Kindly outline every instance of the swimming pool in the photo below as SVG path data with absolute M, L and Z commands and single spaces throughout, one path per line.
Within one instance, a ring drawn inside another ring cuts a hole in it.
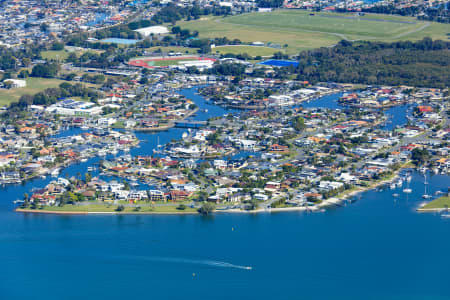
M 296 61 L 288 60 L 281 60 L 271 59 L 259 63 L 257 64 L 264 65 L 274 66 L 281 67 L 292 66 L 296 67 L 300 64 Z

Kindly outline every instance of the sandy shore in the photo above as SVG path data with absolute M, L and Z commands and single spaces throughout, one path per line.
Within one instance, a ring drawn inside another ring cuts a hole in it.
M 200 214 L 197 212 L 182 212 L 184 211 L 176 212 L 94 212 L 72 211 L 54 211 L 35 209 L 24 209 L 18 208 L 14 210 L 17 212 L 24 213 L 45 214 L 68 215 L 195 215 Z

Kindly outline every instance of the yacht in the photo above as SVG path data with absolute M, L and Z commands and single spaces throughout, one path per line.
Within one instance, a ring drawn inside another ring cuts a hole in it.
M 427 193 L 427 189 L 428 181 L 427 183 L 426 173 L 424 173 L 424 195 L 423 193 L 422 198 L 427 199 L 431 198 L 432 196 L 428 194 Z
M 50 173 L 52 177 L 57 177 L 59 174 L 60 170 L 58 168 L 54 168 L 56 169 L 53 169 Z

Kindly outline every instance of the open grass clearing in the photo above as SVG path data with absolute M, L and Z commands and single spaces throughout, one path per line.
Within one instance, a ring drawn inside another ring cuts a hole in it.
M 226 54 L 230 53 L 236 55 L 245 53 L 251 56 L 256 56 L 269 57 L 273 55 L 274 53 L 279 52 L 283 52 L 283 49 L 280 49 L 268 47 L 255 46 L 247 45 L 231 45 L 227 46 L 217 46 L 210 51 L 213 53 Z
M 428 36 L 434 39 L 449 40 L 447 35 L 450 31 L 450 24 L 444 24 L 432 22 L 423 22 L 411 17 L 404 17 L 388 15 L 368 14 L 357 19 L 354 14 L 320 13 L 315 13 L 311 16 L 311 12 L 296 10 L 276 10 L 268 13 L 251 13 L 228 17 L 205 17 L 199 20 L 178 22 L 177 25 L 192 31 L 197 30 L 202 38 L 226 37 L 230 39 L 239 39 L 244 42 L 253 42 L 258 41 L 275 43 L 281 46 L 288 44 L 286 51 L 289 54 L 294 54 L 302 50 L 331 46 L 335 44 L 341 39 L 383 41 L 389 42 L 401 40 L 418 40 Z
M 56 88 L 62 83 L 67 81 L 57 79 L 49 78 L 40 78 L 30 77 L 25 79 L 27 83 L 26 87 L 20 88 L 4 89 L 0 89 L 0 105 L 3 106 L 8 105 L 13 102 L 17 102 L 23 94 L 33 95 L 44 90 L 48 88 Z M 96 85 L 90 84 L 82 84 L 89 86 L 94 86 Z M 68 83 L 74 84 L 74 82 L 70 82 Z
M 425 209 L 441 209 L 450 207 L 450 197 L 448 196 L 442 196 L 428 203 L 422 207 L 420 208 Z

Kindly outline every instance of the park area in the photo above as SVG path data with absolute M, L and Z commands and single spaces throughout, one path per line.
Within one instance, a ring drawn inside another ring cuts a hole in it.
M 171 57 L 160 57 L 142 58 L 138 58 L 130 60 L 129 63 L 130 65 L 148 68 L 156 68 L 160 67 L 163 68 L 176 65 L 181 65 L 185 62 L 200 61 L 210 61 L 214 62 L 216 60 L 212 58 L 201 57 L 195 56 L 173 56 Z
M 450 24 L 420 21 L 414 18 L 389 15 L 367 14 L 360 16 L 353 14 L 322 13 L 296 10 L 282 10 L 265 13 L 251 13 L 222 18 L 218 17 L 205 17 L 198 20 L 177 22 L 180 27 L 199 32 L 201 38 L 226 37 L 230 39 L 238 39 L 248 43 L 258 41 L 276 43 L 281 46 L 288 45 L 285 51 L 289 54 L 294 54 L 302 50 L 331 46 L 343 39 L 354 40 L 384 41 L 389 42 L 403 40 L 418 40 L 428 36 L 434 39 L 448 40 L 447 34 L 450 30 Z
M 211 51 L 212 53 L 225 54 L 232 54 L 236 55 L 245 53 L 251 56 L 256 57 L 254 56 L 268 57 L 272 56 L 274 53 L 279 52 L 283 52 L 283 49 L 279 49 L 275 48 L 258 46 L 244 45 L 230 45 L 226 46 L 218 46 L 214 47 Z
M 443 196 L 441 197 L 436 199 L 428 203 L 422 207 L 420 208 L 425 210 L 428 209 L 442 209 L 449 208 L 450 206 L 450 197 L 448 196 Z
M 26 94 L 33 95 L 46 89 L 47 88 L 55 88 L 59 86 L 64 80 L 41 78 L 32 78 L 30 77 L 26 79 L 26 87 L 18 88 L 4 89 L 0 89 L 0 105 L 3 106 L 8 105 L 13 102 L 17 102 L 21 96 Z

